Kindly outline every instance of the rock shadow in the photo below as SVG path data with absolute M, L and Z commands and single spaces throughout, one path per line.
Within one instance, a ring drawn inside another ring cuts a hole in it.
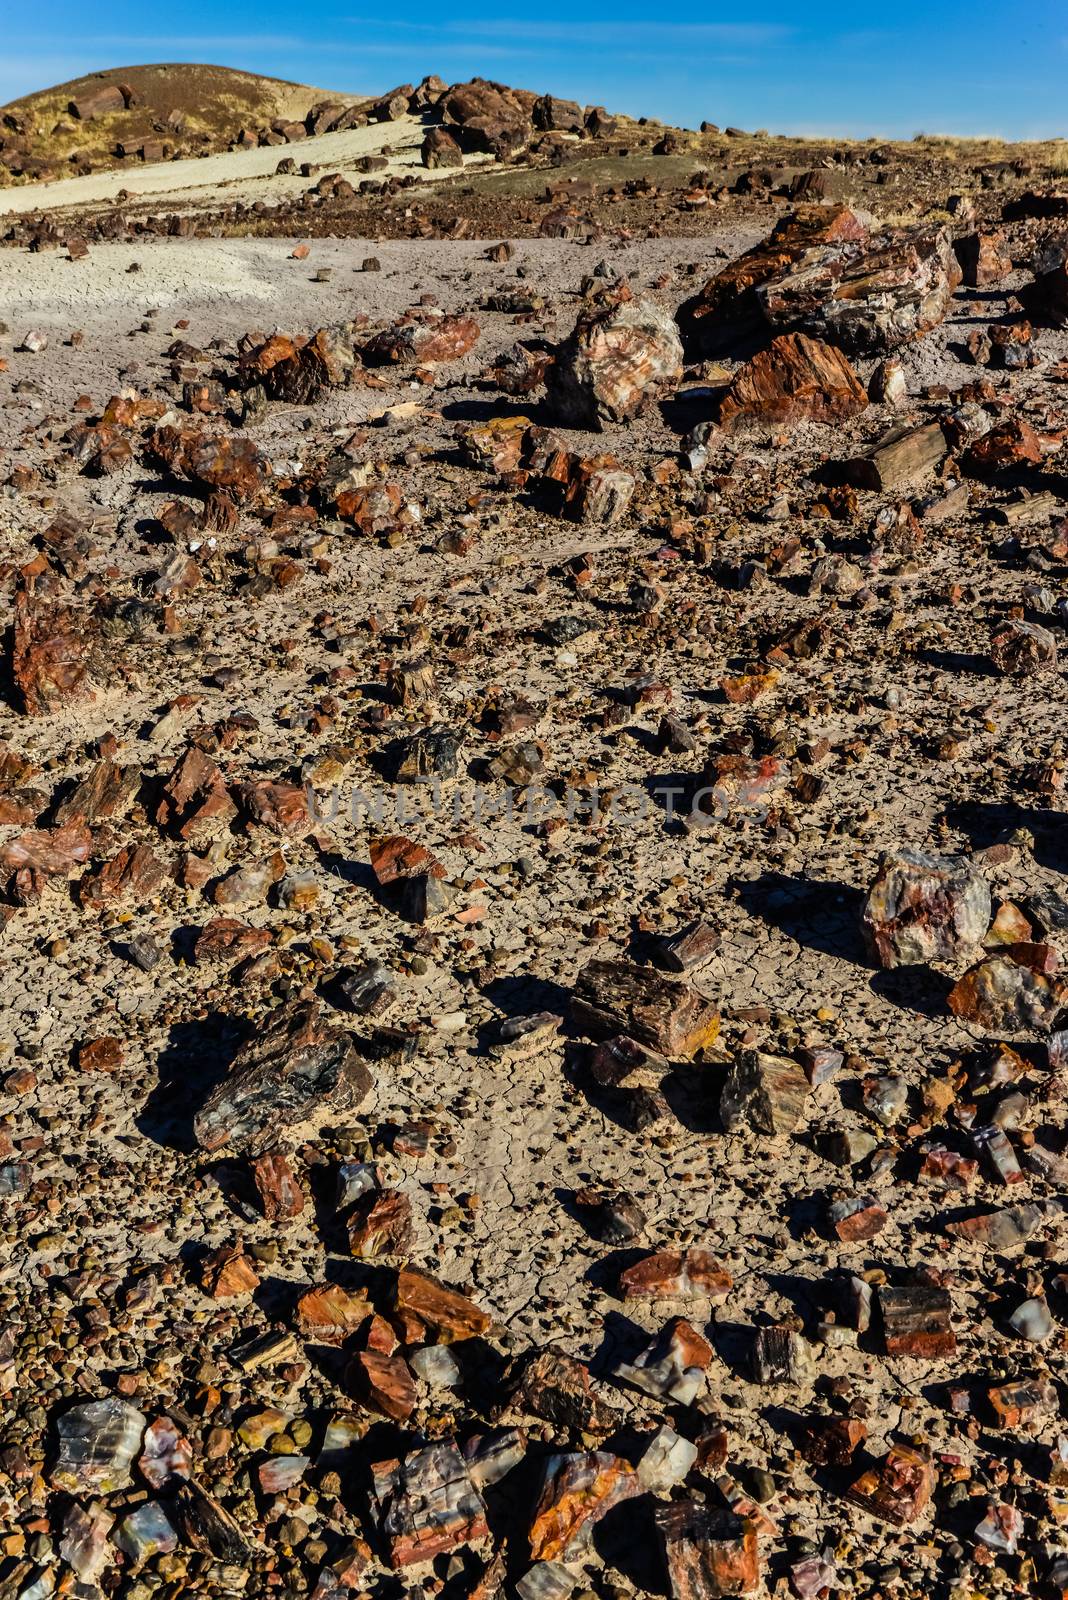
M 754 880 L 735 880 L 734 885 L 741 903 L 749 913 L 779 930 L 800 945 L 860 966 L 869 965 L 861 930 L 861 913 L 864 897 L 861 891 L 837 882 L 792 878 L 782 873 L 767 870 Z
M 1050 870 L 1068 874 L 1068 832 L 1065 828 L 1063 813 L 1052 810 L 1024 806 L 1014 801 L 999 802 L 968 801 L 947 807 L 946 818 L 949 825 L 965 833 L 973 850 L 980 850 L 1005 841 L 1017 830 L 1024 829 L 1033 835 L 1035 842 L 1034 858 L 1037 864 Z
M 195 1117 L 216 1085 L 224 1078 L 246 1034 L 243 1021 L 215 1010 L 207 1018 L 173 1024 L 169 1030 L 167 1042 L 157 1060 L 157 1082 L 134 1120 L 138 1130 L 155 1143 L 187 1153 L 196 1149 L 193 1127 Z
M 914 965 L 879 971 L 873 974 L 870 985 L 872 992 L 903 1010 L 930 1018 L 944 1018 L 948 1015 L 947 998 L 953 984 L 953 979 L 926 966 Z

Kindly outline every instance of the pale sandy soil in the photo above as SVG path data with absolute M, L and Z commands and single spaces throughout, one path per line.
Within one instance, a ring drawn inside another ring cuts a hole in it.
M 513 488 L 461 466 L 456 437 L 468 422 L 515 410 L 480 375 L 516 337 L 557 341 L 574 325 L 582 279 L 601 261 L 673 311 L 723 247 L 733 257 L 756 237 L 744 229 L 694 240 L 517 241 L 509 262 L 486 261 L 484 240 L 375 244 L 382 271 L 362 272 L 367 240 L 323 240 L 294 262 L 289 240 L 156 240 L 97 247 L 79 264 L 58 253 L 0 253 L 0 451 L 43 474 L 33 491 L 0 490 L 0 555 L 14 571 L 61 506 L 92 531 L 82 592 L 128 603 L 111 681 L 95 701 L 31 720 L 0 699 L 0 739 L 43 769 L 35 782 L 60 797 L 107 734 L 154 791 L 194 729 L 249 712 L 256 734 L 220 756 L 229 782 L 336 768 L 339 804 L 326 845 L 286 841 L 290 868 L 311 873 L 321 896 L 308 913 L 254 903 L 239 914 L 297 953 L 299 982 L 320 983 L 357 959 L 395 963 L 397 997 L 387 1019 L 420 1038 L 414 1059 L 376 1064 L 374 1093 L 356 1117 L 288 1135 L 326 1194 L 350 1134 L 373 1136 L 382 1180 L 408 1197 L 416 1222 L 411 1261 L 472 1292 L 519 1347 L 553 1344 L 592 1361 L 596 1378 L 679 1311 L 715 1348 L 705 1406 L 728 1421 L 732 1472 L 771 1471 L 772 1552 L 802 1539 L 842 1549 L 842 1570 L 886 1560 L 910 1574 L 899 1595 L 946 1595 L 925 1567 L 957 1567 L 956 1521 L 897 1532 L 850 1507 L 791 1451 L 793 1418 L 826 1412 L 830 1390 L 865 1408 L 871 1456 L 882 1456 L 896 1428 L 975 1470 L 992 1446 L 943 1401 L 949 1382 L 981 1386 L 1030 1372 L 1034 1359 L 1003 1330 L 1025 1278 L 1063 1259 L 1063 1220 L 1044 1222 L 1042 1246 L 997 1257 L 941 1230 L 958 1197 L 917 1172 L 924 1140 L 944 1133 L 919 1121 L 925 1086 L 991 1046 L 946 1011 L 947 972 L 872 969 L 860 936 L 860 903 L 884 848 L 964 852 L 1025 823 L 1037 846 L 987 870 L 1002 900 L 1068 886 L 1064 818 L 1021 784 L 1027 764 L 1063 747 L 1064 665 L 1036 685 L 992 674 L 985 659 L 992 627 L 1033 588 L 1034 576 L 970 510 L 927 525 L 919 556 L 871 555 L 872 495 L 848 525 L 814 515 L 816 469 L 857 452 L 896 420 L 879 406 L 842 424 L 767 430 L 716 444 L 709 472 L 609 529 L 572 525 Z M 120 1357 L 157 1410 L 163 1349 L 182 1397 L 200 1383 L 202 1330 L 235 1396 L 318 1418 L 351 1400 L 309 1360 L 297 1384 L 273 1372 L 230 1380 L 233 1341 L 287 1318 L 298 1286 L 357 1280 L 331 1201 L 280 1229 L 242 1199 L 240 1166 L 191 1149 L 190 1115 L 274 997 L 187 953 L 215 903 L 170 877 L 155 900 L 97 919 L 55 882 L 5 930 L 0 1113 L 56 1211 L 10 1212 L 0 1283 L 33 1329 L 90 1248 L 119 1281 L 171 1270 L 157 1323 L 136 1322 Z M 77 475 L 54 443 L 80 390 L 100 405 L 121 386 L 177 401 L 169 351 L 178 319 L 209 371 L 233 372 L 236 338 L 253 327 L 307 331 L 362 311 L 381 327 L 424 294 L 480 318 L 473 352 L 413 391 L 411 372 L 382 369 L 384 387 L 332 390 L 313 406 L 272 405 L 247 431 L 280 471 L 298 470 L 366 428 L 358 458 L 419 505 L 419 527 L 392 548 L 323 516 L 324 563 L 297 536 L 279 535 L 302 569 L 294 586 L 249 593 L 243 552 L 276 533 L 248 513 L 235 533 L 194 543 L 203 581 L 176 602 L 180 633 L 165 633 L 135 609 L 175 551 L 155 522 L 176 489 L 144 453 L 104 480 Z M 721 946 L 691 982 L 724 1011 L 724 1052 L 665 1079 L 672 1115 L 638 1134 L 591 1080 L 574 1045 L 507 1068 L 485 1045 L 501 1016 L 566 1007 L 578 972 L 590 958 L 628 954 L 641 930 L 673 931 L 699 915 L 722 930 Z M 477 727 L 492 686 L 545 708 L 535 727 L 550 778 L 641 797 L 683 776 L 655 742 L 661 701 L 636 704 L 623 725 L 605 712 L 647 678 L 696 734 L 688 776 L 728 740 L 828 747 L 812 799 L 790 799 L 781 826 L 741 815 L 688 832 L 650 803 L 629 820 L 577 821 L 546 837 L 516 815 L 478 815 L 473 784 L 495 746 Z M 372 829 L 353 794 L 384 794 L 391 829 L 403 800 L 375 768 L 383 663 L 408 648 L 414 618 L 426 628 L 437 681 L 433 718 L 469 732 L 463 767 L 439 815 L 413 801 L 403 828 L 441 858 L 468 921 L 443 918 L 416 965 L 413 931 L 373 894 L 367 866 Z M 788 1317 L 813 1335 L 846 1273 L 904 1275 L 932 1263 L 947 1275 L 960 1347 L 954 1357 L 884 1359 L 878 1337 L 818 1348 L 811 1379 L 758 1387 L 747 1359 L 755 1327 Z M 614 1290 L 620 1255 L 586 1230 L 575 1191 L 605 1177 L 622 1183 L 648 1219 L 639 1247 L 700 1245 L 724 1260 L 736 1282 L 725 1305 L 621 1303 Z M 726 1062 L 744 1039 L 774 1051 L 829 1044 L 849 1055 L 838 1078 L 811 1093 L 797 1137 L 722 1132 L 715 1110 Z M 1017 275 L 992 293 L 961 293 L 946 324 L 900 353 L 910 396 L 975 380 L 958 347 L 976 321 L 1004 315 Z M 727 704 L 716 688 L 774 633 L 826 614 L 835 631 L 834 653 L 789 664 L 759 710 Z M 276 1250 L 260 1291 L 216 1312 L 196 1284 L 195 1256 L 236 1238 Z M 634 425 L 567 439 L 576 450 L 610 449 L 643 483 L 680 445 L 669 412 L 653 405 Z M 1066 333 L 1040 330 L 1041 367 L 1013 379 L 1014 414 L 1060 412 L 1045 373 L 1068 353 Z M 871 599 L 839 606 L 809 583 L 827 549 L 862 561 Z M 875 1241 L 842 1242 L 827 1224 L 830 1200 L 874 1196 L 889 1218 Z M 1025 1118 L 1060 1152 L 1066 1143 L 1064 1100 L 1043 1053 Z M 678 560 L 664 545 L 664 518 L 693 504 L 715 542 L 715 563 Z M 899 1127 L 880 1130 L 863 1108 L 867 1074 L 899 1074 L 913 1097 Z M 824 1156 L 827 1133 L 873 1131 L 893 1158 L 843 1170 Z M 120 1358 L 84 1339 L 70 1348 L 71 1380 L 95 1395 Z M 1048 1201 L 1055 1186 L 1031 1175 L 1008 1191 L 980 1168 L 968 1202 Z M 71 1065 L 77 1045 L 105 1033 L 123 1040 L 122 1072 L 90 1075 Z M 99 851 L 145 837 L 171 868 L 179 849 L 141 814 L 103 833 Z M 1064 1426 L 1058 1414 L 995 1445 L 1037 1461 Z M 662 1420 L 664 1406 L 602 1384 L 610 1402 L 637 1429 Z M 436 1132 L 422 1161 L 396 1152 L 390 1131 L 426 1117 Z M 522 324 L 489 301 L 536 284 L 545 310 Z M 635 614 L 633 581 L 663 584 L 665 620 L 653 626 Z M 223 837 L 220 872 L 269 848 L 237 829 Z M 122 954 L 130 935 L 154 937 L 163 955 L 147 974 Z M 1064 1386 L 1063 1311 L 1041 1359 Z M 586 625 L 572 646 L 558 647 L 547 629 L 567 616 Z M 799 541 L 786 573 L 768 557 L 791 534 Z M 569 561 L 591 554 L 592 584 L 574 585 Z M 50 335 L 36 355 L 16 346 L 35 323 Z M 456 555 L 443 542 L 461 524 L 475 547 Z M 330 1532 L 325 1493 L 306 1515 Z M 32 1087 L 21 1089 L 3 1071 L 32 1066 Z M 918 492 L 939 503 L 950 487 L 931 478 Z M 663 1594 L 636 1578 L 615 1593 Z M 163 717 L 185 695 L 189 723 Z M 796 514 L 776 520 L 783 490 Z M 1041 576 L 1060 597 L 1063 571 Z
M 149 196 L 163 207 L 176 204 L 184 206 L 216 205 L 225 200 L 252 202 L 260 199 L 277 200 L 302 193 L 310 181 L 304 177 L 275 175 L 279 161 L 290 155 L 298 165 L 308 161 L 326 171 L 339 171 L 352 177 L 356 161 L 390 148 L 389 166 L 373 174 L 377 177 L 411 174 L 426 182 L 449 175 L 449 171 L 427 171 L 418 159 L 425 128 L 418 118 L 409 115 L 397 121 L 328 134 L 287 145 L 235 151 L 200 158 L 150 164 L 133 171 L 127 169 L 14 189 L 0 196 L 0 215 L 48 211 L 68 211 L 117 199 L 122 190 L 136 198 Z M 468 165 L 484 165 L 490 157 L 467 157 Z

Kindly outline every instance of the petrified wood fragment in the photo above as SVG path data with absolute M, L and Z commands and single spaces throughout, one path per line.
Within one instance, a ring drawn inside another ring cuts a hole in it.
M 257 1152 L 275 1139 L 280 1128 L 301 1122 L 320 1109 L 343 1110 L 359 1104 L 371 1089 L 371 1074 L 358 1055 L 350 1037 L 344 1030 L 320 1021 L 317 1001 L 281 1007 L 267 1018 L 261 1031 L 240 1050 L 224 1080 L 215 1088 L 194 1120 L 196 1139 L 203 1149 L 214 1150 L 230 1144 Z

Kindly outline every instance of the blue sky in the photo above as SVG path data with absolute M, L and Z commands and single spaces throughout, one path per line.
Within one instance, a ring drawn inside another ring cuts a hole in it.
M 97 68 L 151 61 L 212 61 L 356 94 L 377 92 L 434 70 L 451 81 L 476 74 L 693 127 L 703 119 L 778 132 L 912 137 L 917 131 L 1032 138 L 1068 135 L 1068 9 L 1063 0 L 1039 0 L 1013 7 L 984 0 L 903 0 L 881 11 L 828 0 L 748 8 L 677 1 L 617 0 L 610 10 L 531 0 L 522 7 L 416 0 L 380 11 L 357 0 L 330 0 L 300 8 L 288 0 L 184 0 L 182 7 L 148 8 L 139 0 L 109 0 L 107 7 L 87 8 L 82 0 L 42 0 L 33 8 L 1 0 L 0 102 Z

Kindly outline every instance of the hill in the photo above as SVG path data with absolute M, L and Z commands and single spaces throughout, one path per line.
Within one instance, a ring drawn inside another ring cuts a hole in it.
M 260 134 L 277 124 L 303 123 L 311 110 L 324 104 L 346 105 L 349 100 L 312 87 L 209 64 L 159 63 L 98 71 L 0 106 L 0 183 L 57 178 L 150 160 L 210 153 L 231 148 L 243 130 Z

